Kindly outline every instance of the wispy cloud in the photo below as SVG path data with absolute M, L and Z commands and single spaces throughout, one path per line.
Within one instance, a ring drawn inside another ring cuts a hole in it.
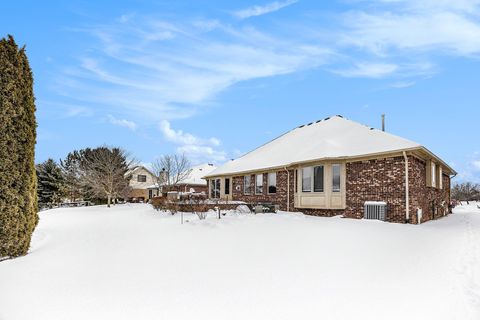
M 298 2 L 298 0 L 287 0 L 285 1 L 276 1 L 269 3 L 265 5 L 256 5 L 240 10 L 234 12 L 233 15 L 241 19 L 246 19 L 251 17 L 258 16 L 274 12 Z
M 129 120 L 123 119 L 118 119 L 113 116 L 109 114 L 108 117 L 108 119 L 111 124 L 127 128 L 133 131 L 135 131 L 137 128 L 137 124 L 134 122 Z
M 207 161 L 222 162 L 226 160 L 226 151 L 215 149 L 220 146 L 221 142 L 218 138 L 212 137 L 207 139 L 196 136 L 190 133 L 185 132 L 182 130 L 176 130 L 172 128 L 170 122 L 166 120 L 162 120 L 159 125 L 159 129 L 166 140 L 180 146 L 176 147 L 177 152 L 187 155 L 191 160 L 197 163 Z
M 154 121 L 183 118 L 192 116 L 200 109 L 212 104 L 217 95 L 237 83 L 243 81 L 292 73 L 316 67 L 326 63 L 332 55 L 331 51 L 321 46 L 294 39 L 286 39 L 267 34 L 251 27 L 234 27 L 209 20 L 203 22 L 197 19 L 192 21 L 170 22 L 143 16 L 129 16 L 118 21 L 80 30 L 94 36 L 93 46 L 79 56 L 79 67 L 65 69 L 62 77 L 58 79 L 59 94 L 83 103 L 94 103 L 115 114 L 126 113 L 129 118 L 137 117 L 140 111 L 144 118 Z M 153 34 L 169 36 L 151 37 Z
M 398 68 L 398 66 L 394 64 L 378 63 L 358 63 L 352 68 L 341 70 L 334 70 L 333 72 L 345 77 L 356 77 L 377 78 L 382 78 L 386 76 L 390 75 L 395 72 Z
M 175 130 L 171 128 L 170 122 L 166 120 L 162 120 L 159 125 L 159 129 L 167 140 L 174 143 L 188 145 L 204 145 L 206 144 L 216 146 L 220 145 L 220 140 L 216 138 L 203 139 L 181 130 Z
M 349 12 L 343 16 L 345 25 L 349 29 L 340 40 L 345 44 L 354 46 L 364 49 L 381 56 L 390 54 L 395 50 L 412 50 L 417 52 L 433 52 L 467 56 L 480 53 L 480 24 L 478 18 L 480 11 L 478 1 L 417 1 L 409 0 L 403 1 L 371 0 L 366 2 L 385 5 L 375 10 L 359 10 Z
M 475 160 L 471 162 L 472 165 L 475 170 L 480 171 L 480 160 Z
M 277 1 L 240 10 L 233 14 L 241 20 L 227 22 L 216 19 L 160 19 L 144 14 L 126 14 L 116 20 L 76 30 L 87 33 L 93 38 L 85 51 L 78 54 L 78 66 L 64 69 L 62 75 L 57 78 L 56 92 L 69 100 L 71 105 L 93 105 L 102 112 L 136 120 L 140 117 L 155 124 L 162 119 L 172 120 L 190 117 L 213 105 L 220 94 L 242 81 L 289 74 L 317 68 L 332 71 L 339 76 L 388 80 L 387 87 L 403 88 L 434 74 L 436 58 L 439 54 L 457 56 L 477 56 L 480 52 L 480 16 L 479 1 L 454 0 L 358 0 L 350 2 L 355 9 L 336 13 L 328 26 L 318 19 L 307 21 L 305 16 L 289 19 L 288 26 L 271 28 L 263 25 L 255 27 L 244 19 L 279 10 L 297 1 Z
M 468 156 L 462 164 L 457 167 L 458 175 L 457 180 L 464 182 L 470 181 L 468 182 L 480 183 L 480 152 L 477 151 L 472 154 Z
M 65 117 L 69 118 L 70 117 L 88 117 L 93 115 L 93 110 L 90 108 L 82 106 L 68 106 L 65 115 Z
M 390 87 L 400 89 L 409 87 L 414 86 L 416 82 L 414 81 L 397 81 L 399 82 L 395 82 L 391 84 L 390 83 Z

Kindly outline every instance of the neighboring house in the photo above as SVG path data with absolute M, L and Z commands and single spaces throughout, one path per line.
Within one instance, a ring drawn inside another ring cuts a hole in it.
M 155 184 L 148 187 L 150 196 L 156 196 L 162 193 L 162 191 L 171 191 L 184 192 L 203 193 L 207 194 L 208 190 L 207 181 L 202 178 L 210 173 L 217 168 L 212 164 L 203 164 L 191 168 L 187 177 L 178 183 L 174 186 L 169 186 L 163 185 L 159 187 Z
M 300 211 L 310 215 L 329 216 L 342 214 L 346 217 L 359 218 L 365 217 L 365 204 L 380 205 L 385 202 L 387 211 L 386 220 L 394 222 L 409 223 L 417 223 L 437 218 L 449 212 L 451 176 L 457 174 L 451 167 L 427 149 L 419 144 L 338 116 L 334 116 L 298 127 L 235 160 L 229 162 L 204 177 L 208 180 L 210 197 L 244 201 L 251 203 L 267 202 L 279 205 L 281 210 Z
M 129 184 L 131 189 L 128 194 L 126 200 L 135 202 L 140 201 L 145 201 L 150 198 L 149 193 L 148 187 L 155 183 L 156 179 L 153 173 L 143 166 L 136 166 L 126 174 L 130 174 L 132 176 Z

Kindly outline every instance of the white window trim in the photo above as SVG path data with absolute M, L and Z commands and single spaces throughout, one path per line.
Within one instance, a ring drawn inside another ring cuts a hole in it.
M 432 162 L 431 165 L 431 186 L 434 188 L 438 187 L 437 186 L 436 180 L 437 180 L 436 163 Z
M 439 178 L 438 176 L 439 182 L 438 180 L 439 188 L 442 189 L 443 189 L 443 170 L 441 166 L 439 166 Z

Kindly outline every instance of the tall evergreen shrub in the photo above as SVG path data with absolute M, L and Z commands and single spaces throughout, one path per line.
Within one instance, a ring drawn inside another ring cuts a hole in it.
M 36 178 L 34 162 L 34 148 L 36 140 L 36 128 L 35 109 L 33 89 L 33 78 L 24 47 L 19 48 L 11 35 L 0 40 L 0 259 L 4 257 L 14 257 L 26 254 L 29 248 L 31 236 L 38 221 L 37 209 Z

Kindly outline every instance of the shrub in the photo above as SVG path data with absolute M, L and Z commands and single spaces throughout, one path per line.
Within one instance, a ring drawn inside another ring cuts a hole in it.
M 33 90 L 33 77 L 24 48 L 19 49 L 11 35 L 6 39 L 0 39 L 0 177 L 0 257 L 14 257 L 26 254 L 29 248 L 32 234 L 38 222 L 36 189 L 37 185 L 34 161 L 34 150 L 36 139 L 36 129 L 35 108 Z

